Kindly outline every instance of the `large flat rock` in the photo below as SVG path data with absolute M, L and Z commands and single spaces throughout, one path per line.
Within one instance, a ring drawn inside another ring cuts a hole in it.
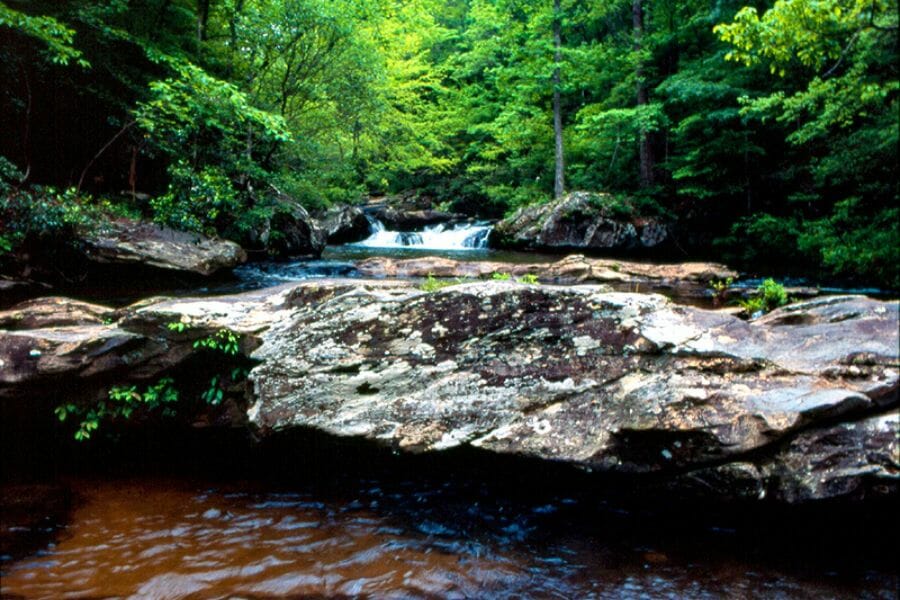
M 376 278 L 389 277 L 423 278 L 431 276 L 438 278 L 489 278 L 495 274 L 507 274 L 517 278 L 527 275 L 533 276 L 541 283 L 570 285 L 575 284 L 607 284 L 618 290 L 645 293 L 662 293 L 680 298 L 698 299 L 711 297 L 710 283 L 738 277 L 738 273 L 721 264 L 696 262 L 665 264 L 585 257 L 575 254 L 553 262 L 535 263 L 507 263 L 487 261 L 463 261 L 437 257 L 397 259 L 382 257 L 364 259 L 356 264 L 356 268 L 363 276 Z
M 220 270 L 232 268 L 246 260 L 246 255 L 239 245 L 226 240 L 212 239 L 198 234 L 174 230 L 153 224 L 124 220 L 111 223 L 88 235 L 84 241 L 84 251 L 89 260 L 99 263 L 120 265 L 137 264 L 168 270 L 181 271 L 208 276 Z
M 750 323 L 723 312 L 678 305 L 659 295 L 612 292 L 602 285 L 540 286 L 494 281 L 460 284 L 430 294 L 397 280 L 325 280 L 220 297 L 151 299 L 115 312 L 59 298 L 23 305 L 0 315 L 0 323 L 17 328 L 0 330 L 0 399 L 19 402 L 44 389 L 99 386 L 158 377 L 191 359 L 194 340 L 226 327 L 242 335 L 241 351 L 259 362 L 250 373 L 249 422 L 262 436 L 294 428 L 312 428 L 336 435 L 366 438 L 410 452 L 433 452 L 468 444 L 492 452 L 529 456 L 637 478 L 648 476 L 680 489 L 702 490 L 716 497 L 769 498 L 788 503 L 897 493 L 900 461 L 897 437 L 898 375 L 898 304 L 855 296 L 825 297 L 788 306 Z M 167 326 L 176 320 L 191 324 L 184 332 Z
M 250 418 L 264 433 L 295 427 L 312 427 L 342 436 L 362 436 L 409 451 L 426 452 L 467 444 L 497 452 L 527 455 L 620 473 L 676 473 L 734 463 L 764 454 L 784 467 L 797 452 L 774 456 L 777 448 L 812 428 L 858 419 L 896 403 L 898 384 L 898 305 L 856 297 L 825 298 L 788 307 L 755 322 L 745 322 L 728 314 L 675 305 L 661 296 L 610 292 L 596 286 L 556 287 L 487 282 L 455 286 L 430 295 L 407 288 L 375 288 L 337 283 L 300 285 L 292 294 L 293 312 L 261 335 L 262 344 L 253 356 L 262 363 L 251 372 L 256 398 Z M 777 468 L 769 464 L 756 474 L 759 485 L 789 486 Z M 895 477 L 897 471 L 886 468 L 876 478 Z

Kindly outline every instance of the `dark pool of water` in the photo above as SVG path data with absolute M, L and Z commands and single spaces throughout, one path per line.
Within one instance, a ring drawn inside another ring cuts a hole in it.
M 897 527 L 849 510 L 813 515 L 721 512 L 698 505 L 675 505 L 665 498 L 650 498 L 640 507 L 608 499 L 601 485 L 584 474 L 466 451 L 435 457 L 398 457 L 366 445 L 352 446 L 315 435 L 311 441 L 290 441 L 261 452 L 238 444 L 170 447 L 171 442 L 148 441 L 139 453 L 132 439 L 129 452 L 160 459 L 132 461 L 113 456 L 116 447 L 82 457 L 91 468 L 73 468 L 71 451 L 56 479 L 74 492 L 74 507 L 56 526 L 35 532 L 44 541 L 25 555 L 6 556 L 0 577 L 4 597 L 43 598 L 233 598 L 331 597 L 500 598 L 894 598 L 898 582 L 892 533 Z

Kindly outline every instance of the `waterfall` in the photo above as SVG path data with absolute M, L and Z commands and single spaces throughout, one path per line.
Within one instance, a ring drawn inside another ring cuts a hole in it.
M 487 248 L 488 238 L 493 225 L 485 222 L 463 223 L 452 225 L 441 224 L 430 226 L 419 232 L 404 232 L 387 230 L 383 223 L 368 215 L 370 226 L 370 237 L 354 245 L 371 248 L 400 248 L 438 250 L 473 250 Z

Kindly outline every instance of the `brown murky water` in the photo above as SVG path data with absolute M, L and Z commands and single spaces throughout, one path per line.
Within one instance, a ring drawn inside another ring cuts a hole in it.
M 759 560 L 739 542 L 724 542 L 705 531 L 692 541 L 637 530 L 633 520 L 581 521 L 590 512 L 581 499 L 561 497 L 522 502 L 501 498 L 481 484 L 459 488 L 457 482 L 363 481 L 338 489 L 253 482 L 216 483 L 189 478 L 141 477 L 131 478 L 87 478 L 68 482 L 81 499 L 53 541 L 35 554 L 4 563 L 0 580 L 4 597 L 41 598 L 272 598 L 306 596 L 461 598 L 745 598 L 893 598 L 897 576 L 859 568 L 848 574 L 821 569 L 776 568 Z

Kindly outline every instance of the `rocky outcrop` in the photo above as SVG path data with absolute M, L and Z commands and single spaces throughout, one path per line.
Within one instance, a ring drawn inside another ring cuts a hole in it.
M 788 501 L 836 496 L 841 489 L 858 493 L 896 492 L 900 461 L 884 437 L 884 427 L 870 427 L 859 419 L 897 404 L 897 306 L 855 297 L 830 298 L 793 306 L 751 324 L 722 313 L 674 305 L 660 296 L 611 293 L 595 286 L 552 288 L 493 282 L 455 286 L 430 295 L 399 288 L 373 289 L 345 284 L 302 286 L 290 298 L 297 311 L 265 332 L 254 356 L 263 363 L 252 372 L 256 401 L 249 414 L 264 433 L 292 427 L 314 427 L 337 435 L 366 437 L 409 451 L 426 452 L 467 444 L 496 452 L 520 454 L 577 464 L 597 471 L 727 481 L 755 497 L 771 496 Z M 850 454 L 863 443 L 883 449 L 846 459 L 856 467 L 837 468 L 834 461 L 817 462 L 805 449 L 837 422 L 852 429 Z
M 0 330 L 30 330 L 56 327 L 94 325 L 101 324 L 112 320 L 116 313 L 113 309 L 105 306 L 89 303 L 62 297 L 45 297 L 18 304 L 8 311 L 0 312 Z
M 35 395 L 48 396 L 103 391 L 104 386 L 137 380 L 151 380 L 182 365 L 198 353 L 193 342 L 225 327 L 246 335 L 242 339 L 244 353 L 249 354 L 254 347 L 253 334 L 268 327 L 274 319 L 284 317 L 279 307 L 284 303 L 276 288 L 220 298 L 178 300 L 162 298 L 150 299 L 119 310 L 65 298 L 43 298 L 18 305 L 0 314 L 0 398 L 25 399 Z M 191 325 L 183 330 L 169 328 L 170 323 L 186 320 Z
M 832 498 L 862 498 L 897 493 L 900 463 L 896 433 L 898 397 L 898 304 L 851 296 L 822 298 L 786 307 L 750 323 L 725 313 L 677 305 L 659 295 L 612 292 L 605 286 L 537 286 L 495 281 L 461 284 L 429 294 L 401 281 L 338 280 L 300 284 L 224 297 L 155 300 L 122 310 L 115 324 L 91 323 L 88 308 L 71 307 L 72 322 L 46 323 L 36 305 L 30 323 L 40 328 L 0 331 L 0 396 L 21 401 L 39 386 L 66 381 L 85 386 L 114 379 L 155 377 L 192 356 L 194 339 L 225 327 L 242 334 L 242 353 L 252 356 L 249 420 L 263 436 L 293 428 L 313 428 L 339 436 L 363 437 L 410 452 L 428 452 L 468 445 L 499 453 L 530 456 L 688 490 L 718 497 L 765 498 L 791 503 Z M 173 331 L 166 323 L 190 322 L 188 331 Z
M 511 216 L 497 223 L 491 235 L 491 246 L 501 248 L 520 248 L 546 250 L 633 251 L 660 249 L 671 239 L 668 225 L 657 219 L 636 216 L 633 207 L 621 200 L 608 195 L 583 192 L 575 192 L 549 203 L 524 207 Z
M 221 270 L 230 269 L 246 260 L 246 255 L 238 245 L 230 241 L 210 239 L 198 234 L 174 230 L 153 224 L 126 220 L 117 220 L 99 228 L 85 237 L 83 245 L 86 256 L 91 262 L 121 266 L 138 265 L 205 276 L 211 275 Z
M 464 221 L 466 216 L 433 209 L 421 209 L 409 210 L 388 206 L 366 209 L 370 215 L 385 225 L 387 229 L 399 231 L 419 231 L 426 227 L 439 224 Z
M 328 244 L 341 244 L 357 242 L 369 237 L 371 225 L 360 207 L 343 205 L 329 208 L 320 219 L 320 224 L 326 235 Z
M 413 192 L 406 192 L 391 196 L 370 198 L 364 207 L 365 212 L 382 223 L 388 230 L 399 231 L 420 231 L 426 227 L 441 224 L 460 222 L 467 220 L 464 215 L 449 212 L 435 208 L 434 199 L 427 195 L 423 195 Z
M 654 264 L 620 260 L 587 258 L 581 255 L 572 255 L 553 263 L 500 263 L 485 261 L 460 261 L 436 257 L 397 259 L 376 256 L 356 263 L 356 269 L 362 276 L 376 278 L 391 277 L 424 278 L 430 276 L 438 278 L 490 278 L 495 274 L 506 274 L 517 278 L 527 275 L 535 276 L 540 283 L 571 285 L 599 283 L 606 284 L 619 291 L 663 293 L 672 297 L 695 300 L 710 297 L 710 283 L 738 277 L 737 273 L 722 265 L 711 263 Z
M 298 201 L 283 196 L 269 216 L 261 221 L 258 227 L 247 233 L 242 243 L 249 251 L 275 258 L 281 258 L 307 256 L 319 257 L 324 249 L 327 241 L 327 233 Z

